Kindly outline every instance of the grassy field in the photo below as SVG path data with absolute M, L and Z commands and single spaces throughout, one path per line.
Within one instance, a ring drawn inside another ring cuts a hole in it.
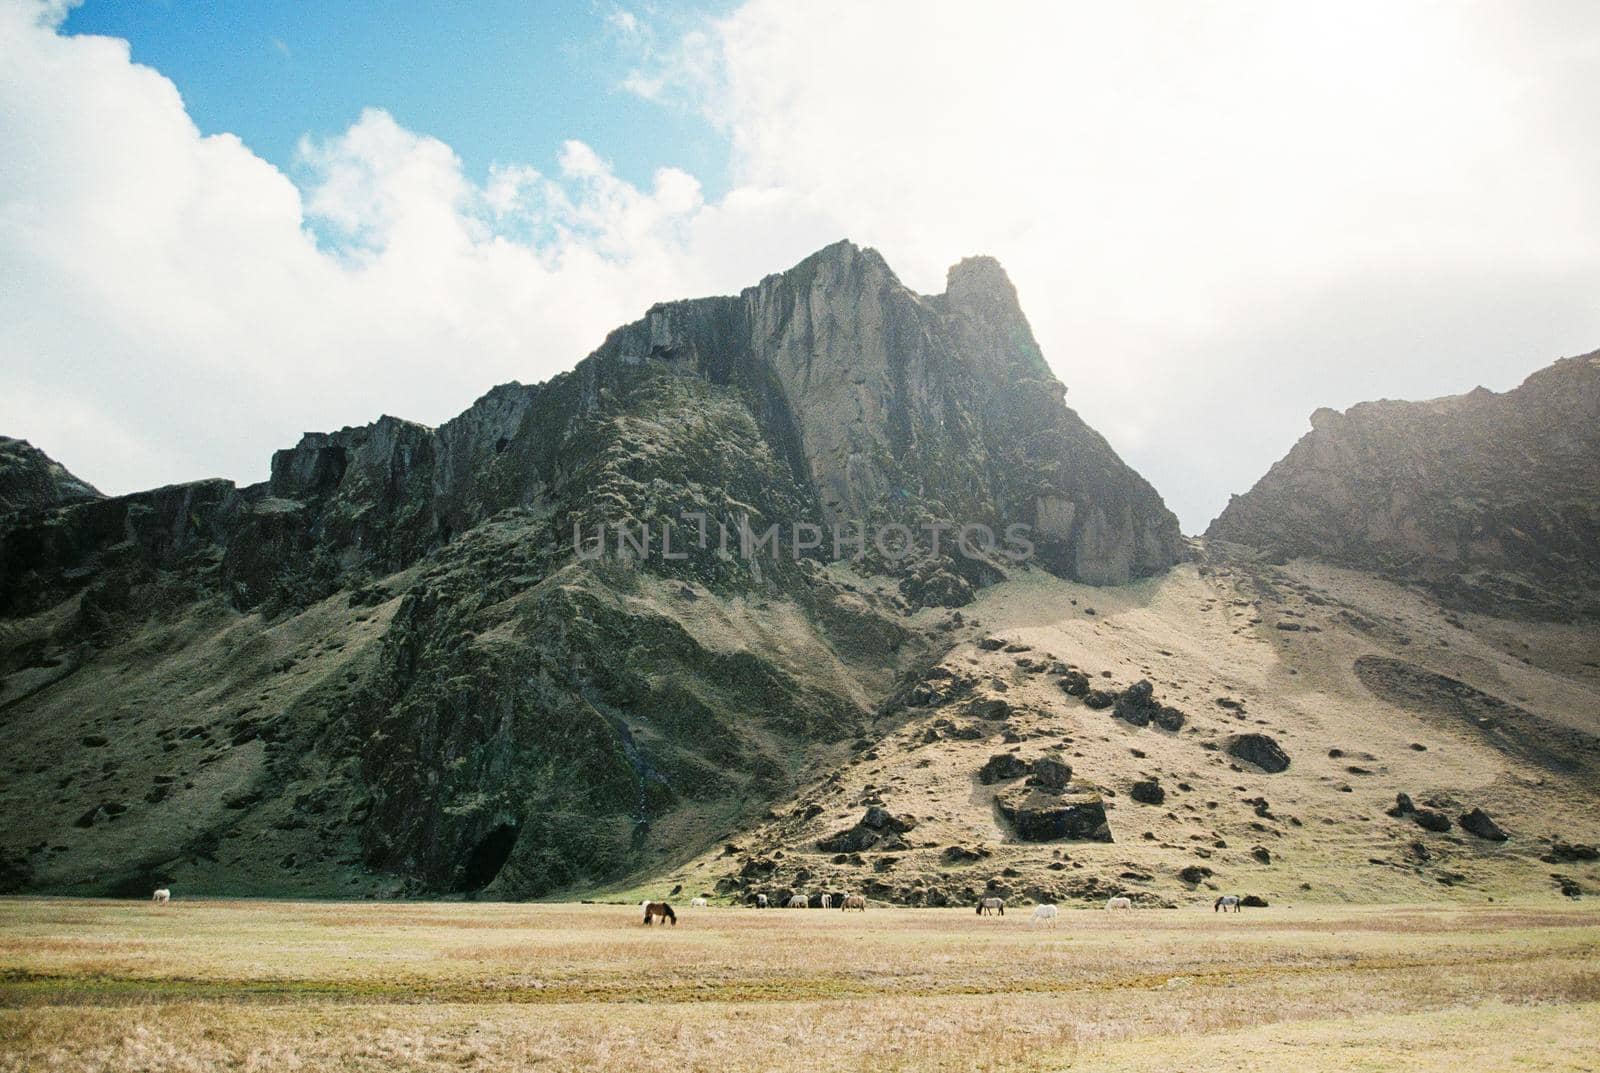
M 1026 911 L 980 920 L 969 910 L 780 911 L 684 908 L 677 928 L 641 928 L 633 906 L 175 901 L 171 906 L 50 899 L 0 899 L 0 1070 L 274 1070 L 820 1070 L 1295 1069 L 1595 1069 L 1600 1048 L 1600 911 L 1559 904 L 1266 910 L 1225 917 L 1201 908 L 1116 914 L 1065 910 L 1057 930 L 1030 929 Z

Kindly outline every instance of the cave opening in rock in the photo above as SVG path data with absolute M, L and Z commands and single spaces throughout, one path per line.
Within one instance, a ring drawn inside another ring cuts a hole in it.
M 502 824 L 491 830 L 475 845 L 463 867 L 456 888 L 457 892 L 469 892 L 481 890 L 494 880 L 508 859 L 517 839 L 518 829 L 517 824 Z

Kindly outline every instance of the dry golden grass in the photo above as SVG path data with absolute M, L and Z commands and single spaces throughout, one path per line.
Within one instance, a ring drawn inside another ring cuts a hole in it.
M 179 902 L 166 909 L 128 903 L 0 899 L 0 1071 L 375 1070 L 1048 1070 L 1074 1068 L 1387 1069 L 1592 1068 L 1600 1016 L 1600 911 L 1555 905 L 1267 910 L 1226 917 L 1205 911 L 1065 912 L 1057 930 L 1031 930 L 1024 914 L 980 921 L 969 910 L 767 911 L 685 908 L 678 928 L 641 928 L 633 906 L 248 902 Z

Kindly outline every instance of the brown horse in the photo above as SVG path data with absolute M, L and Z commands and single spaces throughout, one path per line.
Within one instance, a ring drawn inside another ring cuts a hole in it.
M 652 923 L 652 918 L 657 918 L 676 926 L 676 916 L 671 906 L 664 902 L 646 902 L 644 906 L 644 913 L 643 924 L 647 926 Z

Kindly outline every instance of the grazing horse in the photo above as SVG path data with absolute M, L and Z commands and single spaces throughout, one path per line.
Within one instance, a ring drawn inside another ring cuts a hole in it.
M 1057 906 L 1053 904 L 1041 904 L 1035 908 L 1030 921 L 1030 925 L 1043 923 L 1054 929 L 1057 925 L 1059 912 Z
M 756 895 L 756 907 L 764 909 L 769 907 L 768 895 L 762 893 Z
M 166 888 L 159 888 L 153 892 L 152 900 L 155 904 L 164 905 L 169 903 L 171 894 L 170 889 Z
M 1235 913 L 1241 912 L 1241 898 L 1236 895 L 1225 895 L 1219 897 L 1214 903 L 1213 908 L 1215 912 L 1219 911 L 1226 912 L 1231 908 Z
M 675 926 L 676 922 L 676 916 L 671 906 L 664 902 L 647 902 L 643 905 L 644 915 L 643 924 L 647 926 L 652 923 L 652 918 L 658 918 Z
M 696 897 L 691 900 L 691 907 L 702 908 L 708 906 L 708 900 L 703 897 Z
M 833 907 L 832 902 L 832 895 L 828 893 L 823 893 L 820 897 L 820 908 L 825 909 L 830 909 Z
M 840 908 L 843 910 L 856 909 L 864 912 L 867 908 L 866 899 L 863 895 L 857 894 L 849 894 L 842 899 Z
M 1116 909 L 1133 910 L 1133 904 L 1131 899 L 1125 896 L 1115 896 L 1107 900 L 1105 908 L 1108 911 Z
M 795 894 L 787 901 L 787 908 L 808 908 L 809 904 L 808 900 L 804 894 Z
M 997 897 L 988 897 L 983 899 L 977 905 L 977 915 L 993 914 L 997 913 L 1003 917 L 1005 909 L 1005 900 Z

